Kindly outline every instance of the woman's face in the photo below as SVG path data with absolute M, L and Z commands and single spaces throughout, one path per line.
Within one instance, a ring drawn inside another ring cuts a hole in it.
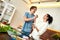
M 46 20 L 48 19 L 48 15 L 46 15 L 48 14 L 44 15 L 43 19 Z

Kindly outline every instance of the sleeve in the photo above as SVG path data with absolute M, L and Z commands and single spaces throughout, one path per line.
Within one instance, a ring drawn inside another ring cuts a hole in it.
M 28 18 L 28 11 L 27 13 L 26 11 L 24 16 Z
M 40 35 L 41 35 L 47 30 L 48 26 L 48 24 L 45 25 L 45 26 L 40 29 L 39 34 Z

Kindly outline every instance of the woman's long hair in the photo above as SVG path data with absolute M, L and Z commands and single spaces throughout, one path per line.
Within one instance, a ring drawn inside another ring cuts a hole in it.
M 53 20 L 53 17 L 48 14 L 47 13 L 48 17 L 47 15 L 48 19 L 47 20 L 49 24 L 51 24 Z

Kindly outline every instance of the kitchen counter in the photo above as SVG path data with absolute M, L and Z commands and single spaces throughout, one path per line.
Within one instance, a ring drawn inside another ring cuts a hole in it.
M 60 34 L 60 31 L 55 30 L 50 28 L 48 28 L 45 33 L 44 33 L 39 37 L 43 40 L 57 40 L 53 38 L 52 39 L 52 35 L 57 33 Z

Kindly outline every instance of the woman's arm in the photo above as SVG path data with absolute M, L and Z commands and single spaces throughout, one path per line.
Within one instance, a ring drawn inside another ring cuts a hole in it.
M 35 25 L 34 23 L 36 22 L 36 18 L 35 20 L 34 18 L 33 29 L 34 29 L 35 27 L 38 32 L 39 30 Z M 38 15 L 35 16 L 38 18 Z
M 39 30 L 33 23 L 33 30 L 35 28 L 39 33 Z

